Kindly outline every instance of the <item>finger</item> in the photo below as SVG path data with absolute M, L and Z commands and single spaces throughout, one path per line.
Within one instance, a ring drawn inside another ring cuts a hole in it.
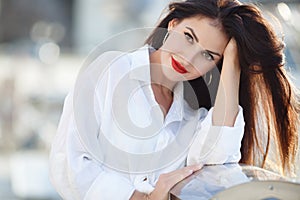
M 183 171 L 186 170 L 191 170 L 193 172 L 200 170 L 203 166 L 203 164 L 195 164 L 193 165 L 187 166 L 183 168 L 178 170 L 178 171 L 183 170 Z
M 224 53 L 224 55 L 227 51 L 228 53 L 234 51 L 232 50 L 236 50 L 237 46 L 236 41 L 234 38 L 231 38 L 226 46 Z
M 201 164 L 194 164 L 196 165 L 192 165 L 184 167 L 180 169 L 178 169 L 168 173 L 168 175 L 173 176 L 171 175 L 176 175 L 181 174 L 185 172 L 188 173 L 188 171 L 192 170 L 191 171 L 193 172 L 190 173 L 193 173 L 195 171 L 197 171 L 203 167 L 203 165 Z
M 190 167 L 193 171 L 194 172 L 199 170 L 202 169 L 203 165 L 204 164 L 196 164 L 192 165 L 186 167 Z
M 200 170 L 203 166 L 202 164 L 196 164 L 198 165 L 193 165 L 185 167 L 181 169 L 177 170 L 173 172 L 172 171 L 169 177 L 170 182 L 174 183 L 175 184 L 180 181 L 184 179 L 189 176 L 196 171 Z

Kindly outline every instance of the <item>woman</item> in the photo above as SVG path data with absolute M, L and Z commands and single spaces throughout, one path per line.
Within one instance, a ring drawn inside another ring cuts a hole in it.
M 256 165 L 271 170 L 275 171 L 283 175 L 292 175 L 295 171 L 295 164 L 298 147 L 299 105 L 299 96 L 291 82 L 288 78 L 284 66 L 284 58 L 283 51 L 284 45 L 283 41 L 278 38 L 268 22 L 263 18 L 260 12 L 256 7 L 249 5 L 243 5 L 235 1 L 218 1 L 218 6 L 221 10 L 212 9 L 206 12 L 205 16 L 219 20 L 224 28 L 225 32 L 236 40 L 241 71 L 239 95 L 239 102 L 242 107 L 245 120 L 245 130 L 243 138 L 241 151 L 242 155 L 240 162 L 245 164 Z M 197 151 L 194 146 L 190 151 Z M 179 7 L 184 10 L 184 5 Z
M 146 46 L 131 53 L 107 52 L 97 58 L 79 78 L 73 91 L 67 96 L 57 135 L 52 147 L 50 159 L 52 182 L 64 199 L 167 199 L 168 191 L 178 182 L 201 168 L 202 164 L 218 164 L 240 161 L 247 164 L 263 166 L 268 164 L 268 149 L 273 145 L 279 149 L 281 168 L 289 170 L 292 166 L 296 151 L 297 137 L 296 132 L 298 121 L 297 115 L 298 107 L 292 87 L 286 77 L 282 62 L 282 50 L 283 46 L 255 7 L 243 5 L 236 1 L 229 1 L 208 0 L 204 1 L 189 0 L 169 4 L 170 11 L 146 41 Z M 203 107 L 209 107 L 210 97 L 202 84 L 201 77 L 217 66 L 221 69 L 220 82 L 214 106 L 208 111 Z M 198 108 L 194 111 L 184 99 L 183 82 L 189 80 L 200 98 Z M 106 70 L 97 71 L 104 65 Z M 186 158 L 189 166 L 184 167 Z M 278 118 L 285 115 L 284 121 Z M 92 101 L 87 96 L 93 96 Z

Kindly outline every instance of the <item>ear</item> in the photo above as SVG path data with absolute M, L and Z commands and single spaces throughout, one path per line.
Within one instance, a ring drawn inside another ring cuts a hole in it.
M 168 22 L 168 31 L 172 30 L 179 22 L 180 21 L 176 18 L 173 19 Z

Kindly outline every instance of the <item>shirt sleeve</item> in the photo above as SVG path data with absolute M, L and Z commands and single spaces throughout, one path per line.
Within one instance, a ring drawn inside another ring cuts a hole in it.
M 87 134 L 89 134 L 97 140 L 97 133 L 88 132 L 91 119 L 85 118 L 85 112 L 79 109 L 87 109 L 84 104 L 81 108 L 76 107 L 78 111 L 74 111 L 74 98 L 78 98 L 78 89 L 75 85 L 76 91 L 74 88 L 67 97 L 64 103 L 64 107 L 56 135 L 52 143 L 50 155 L 50 180 L 58 192 L 63 198 L 68 200 L 78 199 L 82 200 L 99 199 L 109 200 L 114 199 L 129 199 L 133 193 L 135 189 L 129 174 L 122 173 L 105 166 L 100 162 L 93 158 L 90 144 L 83 140 L 82 129 L 79 135 L 79 127 L 78 120 L 74 114 L 79 111 L 84 112 L 79 115 L 82 118 L 80 123 L 87 123 Z M 96 83 L 101 86 L 97 92 L 93 93 L 97 99 L 93 101 L 95 104 L 92 111 L 97 114 L 97 123 L 95 127 L 100 126 L 101 122 L 101 115 L 106 93 L 107 85 L 106 80 L 108 76 L 104 76 Z M 93 70 L 100 66 L 109 65 L 113 60 L 121 55 L 120 52 L 111 52 L 102 55 L 87 67 L 85 76 L 80 76 L 87 79 L 79 79 L 92 82 L 95 79 L 89 79 L 89 75 L 98 72 Z M 77 84 L 85 90 L 94 91 L 93 88 L 88 88 L 83 84 Z
M 83 147 L 76 131 L 76 126 L 74 122 L 74 118 L 71 107 L 72 103 L 71 102 L 72 97 L 70 95 L 66 98 L 65 105 L 56 136 L 52 144 L 50 155 L 50 178 L 51 182 L 63 199 L 84 199 L 88 200 L 93 199 L 103 199 L 107 200 L 116 199 L 129 199 L 134 191 L 135 189 L 133 185 L 128 178 L 112 171 L 105 170 L 101 164 L 95 161 Z
M 234 162 L 238 162 L 241 157 L 240 149 L 241 145 L 241 141 L 244 133 L 244 126 L 245 124 L 243 116 L 243 110 L 241 106 L 239 106 L 239 110 L 233 127 L 225 126 L 212 126 L 212 116 L 213 108 L 211 108 L 204 119 L 200 124 L 195 135 L 193 142 L 190 147 L 187 159 L 187 165 L 198 164 L 200 163 L 205 164 L 221 164 Z

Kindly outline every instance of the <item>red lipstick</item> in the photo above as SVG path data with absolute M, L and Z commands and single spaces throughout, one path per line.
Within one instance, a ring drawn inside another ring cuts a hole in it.
M 184 66 L 183 66 L 171 56 L 172 64 L 172 66 L 175 70 L 176 71 L 182 74 L 187 73 L 187 71 Z

